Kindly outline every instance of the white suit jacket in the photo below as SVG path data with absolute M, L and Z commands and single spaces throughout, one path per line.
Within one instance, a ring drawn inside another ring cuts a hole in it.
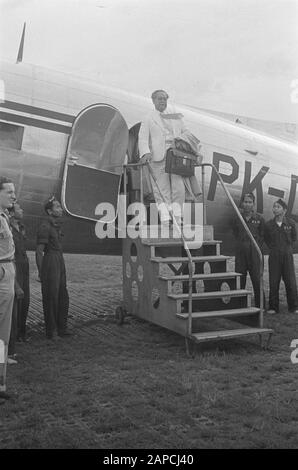
M 140 157 L 147 153 L 152 153 L 152 161 L 160 161 L 164 158 L 166 149 L 166 132 L 159 112 L 155 108 L 144 120 L 141 125 L 139 133 L 139 149 Z M 171 121 L 173 128 L 174 137 L 180 137 L 187 129 L 182 119 L 172 119 Z

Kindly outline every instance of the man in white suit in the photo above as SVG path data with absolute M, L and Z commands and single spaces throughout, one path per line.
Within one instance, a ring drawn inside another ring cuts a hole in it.
M 157 90 L 152 93 L 151 97 L 155 108 L 142 122 L 139 134 L 139 153 L 142 161 L 149 161 L 160 191 L 158 189 L 152 177 L 151 180 L 155 201 L 159 209 L 161 222 L 163 224 L 168 224 L 171 219 L 169 212 L 172 210 L 173 203 L 179 204 L 182 213 L 185 200 L 185 185 L 182 177 L 174 174 L 169 174 L 165 172 L 165 156 L 168 149 L 173 146 L 174 139 L 183 135 L 183 133 L 188 131 L 184 124 L 181 114 L 168 114 L 167 107 L 168 94 L 163 90 Z M 178 213 L 175 220 L 181 224 L 181 218 Z M 161 196 L 160 192 L 163 194 L 164 202 Z

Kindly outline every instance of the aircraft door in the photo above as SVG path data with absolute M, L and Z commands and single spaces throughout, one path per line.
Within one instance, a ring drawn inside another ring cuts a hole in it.
M 128 130 L 125 120 L 116 108 L 105 104 L 97 104 L 88 107 L 79 113 L 74 122 L 68 144 L 65 163 L 62 190 L 62 204 L 64 208 L 70 215 L 91 220 L 98 220 L 95 214 L 95 208 L 100 203 L 107 202 L 113 205 L 116 214 L 123 165 L 125 161 L 128 144 Z

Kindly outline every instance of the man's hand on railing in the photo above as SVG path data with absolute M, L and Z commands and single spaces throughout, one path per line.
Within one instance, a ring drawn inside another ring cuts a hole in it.
M 151 161 L 152 159 L 152 155 L 151 153 L 147 153 L 145 154 L 140 158 L 139 163 L 145 164 L 146 163 Z
M 201 165 L 201 164 L 203 161 L 203 155 L 199 153 L 197 155 L 197 165 Z
M 201 164 L 203 160 L 203 156 L 201 152 L 202 146 L 203 145 L 198 145 L 197 148 L 196 154 L 197 160 L 196 164 L 199 165 Z

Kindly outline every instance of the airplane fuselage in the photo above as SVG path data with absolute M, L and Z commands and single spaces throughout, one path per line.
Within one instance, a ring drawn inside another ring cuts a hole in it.
M 28 237 L 28 247 L 34 250 L 37 227 L 44 216 L 43 203 L 49 195 L 54 194 L 61 198 L 67 182 L 68 146 L 78 114 L 91 105 L 107 105 L 120 112 L 129 130 L 140 121 L 152 108 L 151 100 L 72 77 L 64 73 L 21 64 L 16 65 L 1 63 L 0 71 L 4 95 L 0 104 L 0 160 L 1 174 L 9 177 L 15 182 L 17 197 L 24 210 Z M 205 162 L 212 162 L 218 169 L 235 201 L 239 202 L 242 192 L 254 191 L 256 195 L 256 209 L 267 220 L 272 217 L 272 204 L 279 196 L 288 202 L 290 215 L 298 222 L 298 205 L 296 195 L 298 176 L 298 145 L 282 141 L 231 122 L 183 107 L 175 106 L 176 111 L 182 112 L 187 127 L 200 139 Z M 95 234 L 95 223 L 90 216 L 80 217 L 66 214 L 64 224 L 65 240 L 64 251 L 92 253 L 121 253 L 121 240 L 105 239 L 100 241 Z M 233 212 L 213 171 L 206 170 L 207 218 L 209 224 L 214 225 L 217 238 L 224 240 L 225 251 L 229 251 L 232 246 L 229 225 Z M 106 177 L 112 177 L 112 172 L 107 172 Z

